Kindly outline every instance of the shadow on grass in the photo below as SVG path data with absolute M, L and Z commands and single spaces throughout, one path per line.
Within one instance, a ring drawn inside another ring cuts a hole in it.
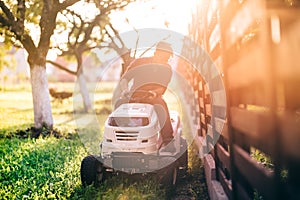
M 40 136 L 44 137 L 53 136 L 56 138 L 60 138 L 71 139 L 77 136 L 76 129 L 65 126 L 60 127 L 56 128 L 48 128 L 44 126 L 45 127 L 39 128 L 34 128 L 32 124 L 22 124 L 24 125 L 15 126 L 7 127 L 9 128 L 0 129 L 0 138 L 9 138 L 7 139 L 16 138 L 22 139 L 33 138 L 39 138 Z
M 16 137 L 16 132 L 19 130 L 25 130 L 33 126 L 33 124 L 29 123 L 23 123 L 25 124 L 15 125 L 11 126 L 0 129 L 0 138 L 11 138 Z

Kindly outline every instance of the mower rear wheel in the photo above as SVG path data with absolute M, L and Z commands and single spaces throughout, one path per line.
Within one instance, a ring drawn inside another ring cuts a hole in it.
M 176 185 L 177 177 L 177 173 L 178 173 L 176 164 L 174 163 L 171 164 L 167 167 L 163 169 L 162 168 L 162 172 L 163 178 L 162 176 L 162 181 L 161 181 L 164 186 L 165 184 L 168 188 L 170 186 L 174 186 Z
M 175 190 L 177 182 L 178 170 L 177 165 L 174 163 L 171 164 L 171 165 L 164 169 L 165 173 L 163 178 L 161 182 L 163 186 L 164 186 L 166 190 L 167 196 L 169 196 L 173 194 Z

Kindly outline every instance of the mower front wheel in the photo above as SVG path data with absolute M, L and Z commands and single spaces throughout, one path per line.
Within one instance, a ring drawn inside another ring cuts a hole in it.
M 81 163 L 81 167 L 80 171 L 82 184 L 85 186 L 87 185 L 96 184 L 104 181 L 104 171 L 105 171 L 101 162 L 93 155 L 89 155 L 83 159 Z

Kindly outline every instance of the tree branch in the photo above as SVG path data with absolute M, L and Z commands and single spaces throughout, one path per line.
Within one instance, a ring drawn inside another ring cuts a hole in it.
M 77 73 L 60 64 L 50 60 L 47 60 L 46 62 L 51 64 L 56 67 L 69 73 L 76 76 L 77 74 Z
M 18 21 L 22 24 L 24 24 L 25 16 L 26 7 L 25 6 L 25 1 L 23 0 L 18 0 L 17 15 L 18 15 L 17 17 L 17 21 Z
M 9 21 L 1 15 L 0 16 L 0 23 L 1 23 L 3 27 L 11 27 L 11 25 Z
M 123 48 L 125 45 L 122 39 L 119 34 L 119 32 L 115 29 L 111 23 L 108 24 L 108 25 L 113 32 L 116 38 L 118 38 L 118 39 L 120 42 Z
M 38 46 L 38 49 L 43 50 L 42 54 L 46 55 L 48 51 L 48 49 L 50 45 L 50 38 L 52 35 L 54 31 L 56 24 L 56 20 L 57 12 L 55 8 L 52 7 L 54 6 L 52 2 L 52 1 L 47 0 L 43 0 L 44 4 L 42 11 L 41 17 L 39 25 L 40 25 L 41 32 L 40 39 Z
M 94 45 L 96 46 L 92 46 L 84 48 L 83 52 L 84 51 L 89 51 L 96 48 L 101 49 L 106 48 L 110 48 L 112 47 L 101 45 Z
M 75 49 L 78 42 L 79 38 L 84 26 L 84 21 L 80 15 L 71 10 L 67 9 L 66 10 L 67 12 L 65 16 L 70 23 L 72 24 L 72 28 L 70 32 L 68 34 L 68 46 L 74 49 Z M 72 34 L 74 34 L 75 40 L 73 45 L 70 39 L 72 38 Z M 79 27 L 76 22 L 76 17 L 78 18 L 80 22 Z M 72 17 L 72 19 L 71 20 L 68 16 L 69 13 Z M 79 30 L 75 32 L 76 29 L 78 29 Z
M 27 52 L 30 52 L 36 49 L 36 47 L 32 39 L 28 34 L 24 34 L 21 40 L 20 41 L 25 49 L 26 49 Z
M 50 45 L 50 38 L 52 35 L 54 31 L 56 24 L 56 19 L 58 12 L 70 6 L 79 1 L 80 0 L 67 0 L 59 4 L 56 0 L 55 2 L 47 0 L 44 0 L 44 6 L 42 12 L 40 23 L 41 33 L 40 39 L 38 47 L 40 49 L 42 49 L 46 52 L 42 52 L 43 54 L 47 54 L 48 48 Z
M 3 1 L 0 1 L 0 6 L 1 8 L 4 12 L 7 17 L 6 19 L 3 15 L 0 15 L 0 24 L 1 22 L 2 26 L 6 26 L 15 36 L 22 44 L 25 49 L 29 52 L 33 51 L 35 48 L 34 42 L 33 41 L 31 37 L 27 34 L 20 34 L 20 30 L 18 30 L 23 28 L 17 25 L 19 24 L 15 21 L 13 16 L 9 9 L 4 5 Z M 9 36 L 12 37 L 14 36 Z
M 97 15 L 91 23 L 90 22 L 88 26 L 87 26 L 83 32 L 84 32 L 84 37 L 82 41 L 81 41 L 79 45 L 81 48 L 85 48 L 84 47 L 91 37 L 91 34 L 94 28 L 98 23 L 101 19 L 103 15 L 102 13 L 101 13 Z
M 80 1 L 78 0 L 67 0 L 59 4 L 57 12 L 58 11 L 60 11 Z
M 137 50 L 139 41 L 139 37 L 140 39 L 139 34 L 138 36 L 135 43 L 135 48 L 133 57 L 136 57 Z
M 12 24 L 12 23 L 14 20 L 14 16 L 11 12 L 9 8 L 5 5 L 5 3 L 1 0 L 0 3 L 0 7 L 4 13 L 11 24 Z

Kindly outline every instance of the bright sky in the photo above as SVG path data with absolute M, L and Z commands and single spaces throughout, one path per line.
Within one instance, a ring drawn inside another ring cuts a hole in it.
M 124 9 L 126 10 L 122 12 L 119 11 L 111 16 L 112 20 L 112 24 L 116 25 L 120 31 L 127 31 L 132 30 L 132 26 L 137 29 L 142 28 L 160 28 L 169 29 L 178 32 L 182 34 L 187 34 L 187 26 L 189 21 L 191 17 L 191 11 L 195 4 L 196 0 L 145 0 L 145 2 L 140 2 L 132 3 Z M 124 21 L 127 17 L 130 25 Z M 167 28 L 166 23 L 168 26 Z

